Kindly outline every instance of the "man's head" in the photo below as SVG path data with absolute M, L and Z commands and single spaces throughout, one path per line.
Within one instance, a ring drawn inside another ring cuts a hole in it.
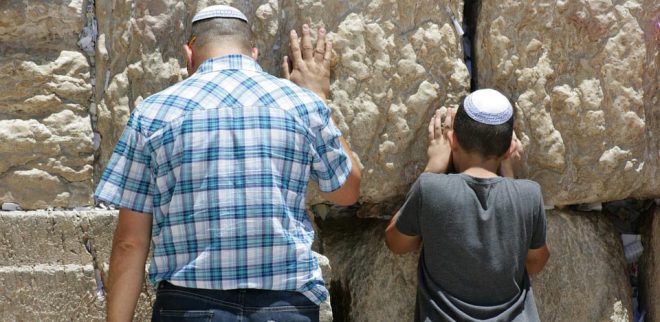
M 250 56 L 256 59 L 258 53 L 253 44 L 253 35 L 245 15 L 237 9 L 229 6 L 221 5 L 217 5 L 203 8 L 193 17 L 191 33 L 188 43 L 184 47 L 188 62 L 188 70 L 191 75 L 204 60 L 221 55 L 230 54 L 242 54 Z
M 502 157 L 507 153 L 511 145 L 512 140 L 514 116 L 513 109 L 508 99 L 497 91 L 490 89 L 482 89 L 474 92 L 467 96 L 457 111 L 453 123 L 454 135 L 460 146 L 465 152 L 479 154 L 485 159 Z

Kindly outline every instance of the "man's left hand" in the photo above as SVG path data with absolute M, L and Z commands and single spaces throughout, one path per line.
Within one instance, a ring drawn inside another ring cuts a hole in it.
M 311 90 L 323 99 L 327 99 L 329 95 L 330 75 L 332 52 L 332 43 L 328 39 L 326 42 L 326 31 L 323 27 L 319 27 L 316 47 L 313 48 L 309 25 L 303 24 L 302 39 L 299 38 L 295 30 L 291 30 L 290 41 L 290 45 L 292 53 L 291 66 L 288 55 L 284 57 L 282 65 L 283 73 L 283 77 L 290 80 L 298 85 Z

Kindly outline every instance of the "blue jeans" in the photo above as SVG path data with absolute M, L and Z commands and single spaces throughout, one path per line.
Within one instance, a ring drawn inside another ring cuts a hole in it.
M 249 289 L 227 290 L 216 290 L 185 288 L 173 285 L 167 282 L 161 282 L 157 290 L 152 316 L 152 322 L 186 321 L 191 322 L 195 321 L 259 322 L 283 321 L 292 322 L 319 322 L 319 306 L 300 293 L 292 291 L 278 291 Z

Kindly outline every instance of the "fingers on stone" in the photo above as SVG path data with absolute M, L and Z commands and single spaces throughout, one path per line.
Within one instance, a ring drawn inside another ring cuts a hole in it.
M 307 60 L 313 58 L 314 50 L 314 46 L 313 48 L 310 32 L 309 25 L 305 24 L 303 25 L 302 38 L 302 55 L 303 59 Z
M 296 30 L 292 30 L 290 34 L 290 38 L 291 48 L 292 53 L 293 67 L 299 67 L 301 66 L 302 58 L 300 45 L 300 41 L 298 37 Z

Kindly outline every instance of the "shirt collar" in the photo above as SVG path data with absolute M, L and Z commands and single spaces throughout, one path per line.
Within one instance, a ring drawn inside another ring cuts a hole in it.
M 232 54 L 211 58 L 206 60 L 198 67 L 197 72 L 201 73 L 213 71 L 230 70 L 242 70 L 262 72 L 263 71 L 259 64 L 253 59 L 245 55 L 239 54 Z

